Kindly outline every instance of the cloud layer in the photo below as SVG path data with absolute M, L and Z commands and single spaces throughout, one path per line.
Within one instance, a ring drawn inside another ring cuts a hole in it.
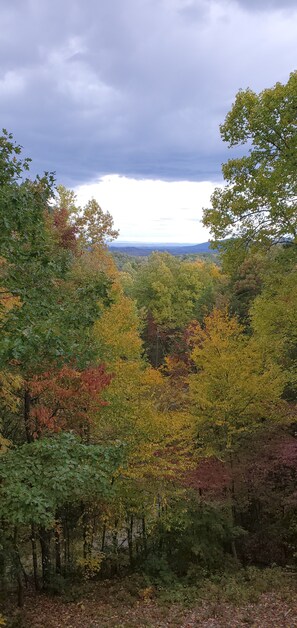
M 209 231 L 201 225 L 202 207 L 209 205 L 209 199 L 214 187 L 210 182 L 165 181 L 159 180 L 137 180 L 115 175 L 107 175 L 96 183 L 79 186 L 76 190 L 78 204 L 82 206 L 92 197 L 97 198 L 101 206 L 112 214 L 116 228 L 120 230 L 119 240 L 124 241 L 153 242 L 169 242 L 192 243 L 207 241 L 209 237 Z
M 2 125 L 12 131 L 29 156 L 33 157 L 36 171 L 56 170 L 58 179 L 68 185 L 75 185 L 112 173 L 134 177 L 176 180 L 220 180 L 220 163 L 227 158 L 226 148 L 220 140 L 218 125 L 224 118 L 239 87 L 250 87 L 258 91 L 279 81 L 286 82 L 296 60 L 297 46 L 296 32 L 297 9 L 295 0 L 99 0 L 12 0 L 0 5 L 1 38 L 0 43 L 0 105 Z

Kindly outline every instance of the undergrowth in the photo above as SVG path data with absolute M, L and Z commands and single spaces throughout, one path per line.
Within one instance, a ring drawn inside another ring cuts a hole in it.
M 211 602 L 224 603 L 230 603 L 236 605 L 243 605 L 247 603 L 256 603 L 262 594 L 267 592 L 276 591 L 281 594 L 284 599 L 288 599 L 292 594 L 292 584 L 295 580 L 280 568 L 276 567 L 261 569 L 254 567 L 248 567 L 244 569 L 240 569 L 234 574 L 222 573 L 218 573 L 206 579 L 198 580 L 194 585 L 184 581 L 175 582 L 168 586 L 162 585 L 156 588 L 158 600 L 162 603 L 171 604 L 175 603 L 190 606 L 203 599 Z

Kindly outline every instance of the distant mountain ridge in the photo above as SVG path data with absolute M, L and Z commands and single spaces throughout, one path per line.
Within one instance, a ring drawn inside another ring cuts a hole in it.
M 115 243 L 110 245 L 109 248 L 112 252 L 116 252 L 133 256 L 148 256 L 152 253 L 157 251 L 160 252 L 167 252 L 173 255 L 199 254 L 206 253 L 215 253 L 215 250 L 211 249 L 209 242 L 191 245 L 187 244 L 169 243 L 168 244 L 158 243 L 124 243 Z

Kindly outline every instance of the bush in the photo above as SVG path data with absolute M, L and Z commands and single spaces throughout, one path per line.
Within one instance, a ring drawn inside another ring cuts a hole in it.
M 149 577 L 148 583 L 153 583 L 153 584 L 169 586 L 176 582 L 176 576 L 172 570 L 168 562 L 166 557 L 153 554 L 151 554 L 146 560 L 143 566 L 144 573 Z
M 281 591 L 283 597 L 287 598 L 289 594 L 292 595 L 292 587 L 289 582 L 287 574 L 278 567 L 263 570 L 253 567 L 249 567 L 246 569 L 238 569 L 236 573 L 218 572 L 209 578 L 204 580 L 199 577 L 196 583 L 189 586 L 186 578 L 179 582 L 176 581 L 167 586 L 159 587 L 158 596 L 161 602 L 167 604 L 181 604 L 189 607 L 200 600 L 207 600 L 211 603 L 221 604 L 225 603 L 237 605 L 243 605 L 249 603 L 256 603 L 262 594 L 274 590 Z
M 261 570 L 255 567 L 249 567 L 245 569 L 241 569 L 235 574 L 218 574 L 209 579 L 201 588 L 201 596 L 211 599 L 215 597 L 220 601 L 235 604 L 241 604 L 257 602 L 261 594 L 274 590 L 281 590 L 285 595 L 288 583 L 288 578 L 284 571 L 277 567 L 269 568 Z

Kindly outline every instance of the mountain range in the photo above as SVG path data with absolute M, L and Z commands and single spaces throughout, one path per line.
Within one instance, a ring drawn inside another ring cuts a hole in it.
M 166 243 L 148 243 L 126 242 L 110 243 L 109 248 L 112 252 L 116 252 L 133 256 L 148 256 L 153 252 L 167 252 L 173 255 L 178 255 L 193 254 L 191 255 L 206 253 L 215 253 L 215 250 L 210 248 L 210 243 L 206 242 L 198 244 Z

